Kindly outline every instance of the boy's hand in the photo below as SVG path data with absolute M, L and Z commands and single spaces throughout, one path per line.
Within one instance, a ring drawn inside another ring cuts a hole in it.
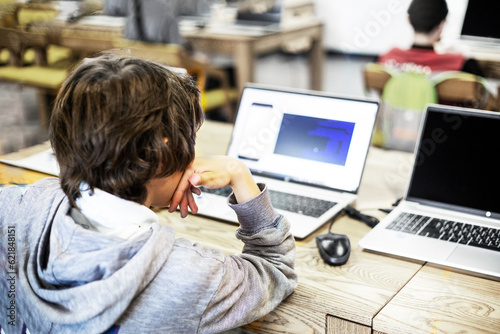
M 236 159 L 225 156 L 212 156 L 207 157 L 196 158 L 190 166 L 185 171 L 172 198 L 169 212 L 174 212 L 179 205 L 182 218 L 188 215 L 188 206 L 194 214 L 197 212 L 197 207 L 193 197 L 192 192 L 199 194 L 200 190 L 195 186 L 203 186 L 207 188 L 222 188 L 228 185 L 232 188 L 238 204 L 251 199 L 259 194 L 260 190 L 254 181 L 250 172 L 244 164 Z

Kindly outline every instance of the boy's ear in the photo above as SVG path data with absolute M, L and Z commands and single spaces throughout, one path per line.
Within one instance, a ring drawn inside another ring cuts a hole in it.
M 168 139 L 168 138 L 167 139 L 165 136 L 164 141 L 167 145 L 169 140 Z

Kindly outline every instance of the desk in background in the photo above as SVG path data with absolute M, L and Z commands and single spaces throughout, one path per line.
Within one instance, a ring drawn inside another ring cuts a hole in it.
M 228 28 L 222 26 L 217 28 L 191 29 L 181 29 L 181 33 L 195 49 L 210 54 L 219 54 L 230 55 L 234 60 L 236 72 L 236 85 L 240 92 L 247 82 L 254 82 L 255 62 L 258 56 L 265 53 L 282 50 L 286 44 L 302 38 L 310 39 L 312 45 L 307 52 L 309 61 L 309 89 L 322 90 L 324 57 L 323 42 L 323 24 L 316 17 L 306 21 L 301 21 L 283 26 L 276 31 L 264 30 L 251 33 L 240 30 L 235 26 Z
M 269 30 L 257 28 L 253 30 L 247 27 L 243 29 L 236 25 L 197 27 L 193 25 L 188 26 L 180 25 L 180 31 L 182 35 L 196 50 L 211 55 L 221 54 L 231 56 L 234 60 L 236 75 L 236 86 L 240 92 L 246 83 L 254 81 L 254 69 L 256 58 L 263 53 L 282 50 L 285 45 L 299 39 L 309 39 L 312 43 L 308 51 L 309 63 L 309 85 L 311 89 L 321 90 L 323 79 L 322 75 L 324 58 L 323 43 L 323 23 L 314 17 L 308 20 L 300 20 L 295 23 L 291 23 Z M 100 15 L 96 15 L 83 18 L 77 22 L 71 23 L 57 19 L 36 23 L 31 26 L 32 31 L 43 32 L 49 35 L 51 43 L 70 47 L 80 54 L 91 53 L 112 48 L 114 39 L 123 37 L 125 18 Z
M 243 328 L 256 333 L 381 333 L 455 333 L 459 332 L 476 333 L 500 333 L 500 282 L 486 279 L 431 266 L 425 263 L 389 257 L 363 251 L 357 246 L 357 242 L 370 230 L 368 226 L 345 216 L 337 219 L 331 231 L 348 235 L 353 246 L 349 261 L 341 267 L 332 267 L 325 264 L 320 257 L 315 242 L 315 236 L 327 232 L 327 225 L 306 239 L 297 242 L 297 253 L 296 268 L 299 274 L 299 286 L 293 294 L 268 315 Z M 356 207 L 364 212 L 381 218 L 385 215 L 376 209 L 389 207 L 402 193 L 410 172 L 411 155 L 403 152 L 384 150 L 372 147 L 369 153 Z M 182 220 L 177 213 L 171 214 L 161 209 L 158 213 L 161 223 L 174 227 L 179 236 L 204 245 L 220 249 L 227 253 L 239 253 L 243 244 L 233 236 L 237 226 L 194 215 Z M 197 155 L 224 154 L 228 145 L 232 129 L 230 124 L 206 121 L 199 131 L 196 150 Z M 0 182 L 7 180 L 15 181 L 16 177 L 23 177 L 24 170 L 0 165 Z M 25 157 L 47 148 L 46 144 L 2 157 L 16 159 Z M 34 181 L 34 175 L 29 178 Z

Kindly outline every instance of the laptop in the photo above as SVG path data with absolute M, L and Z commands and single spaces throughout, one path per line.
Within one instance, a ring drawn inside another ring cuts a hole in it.
M 468 1 L 467 7 L 464 18 L 460 35 L 460 40 L 471 48 L 471 51 L 478 51 L 482 50 L 486 51 L 497 52 L 500 50 L 500 26 L 498 23 L 498 13 L 500 10 L 500 3 L 496 1 L 484 0 L 476 0 L 472 1 Z
M 256 182 L 263 182 L 268 186 L 273 206 L 291 221 L 291 232 L 296 238 L 301 239 L 306 237 L 332 218 L 346 206 L 353 203 L 356 199 L 379 106 L 378 100 L 340 97 L 323 92 L 264 86 L 255 84 L 247 84 L 243 90 L 227 155 L 243 161 L 250 169 Z M 227 204 L 227 196 L 232 190 L 227 187 L 221 190 L 202 189 L 202 195 L 195 198 L 199 209 L 199 214 L 231 222 L 238 222 L 234 212 Z
M 498 14 L 500 11 L 500 2 L 488 0 L 475 0 L 467 2 L 467 7 L 464 13 L 461 29 L 458 35 L 452 35 L 447 38 L 444 35 L 443 38 L 437 45 L 439 52 L 459 52 L 474 58 L 495 57 L 500 51 L 500 26 L 498 23 Z M 481 54 L 476 56 L 475 53 Z
M 398 205 L 372 230 L 358 242 L 364 249 L 423 261 L 498 278 L 500 274 L 500 168 L 498 162 L 498 152 L 500 145 L 500 113 L 446 106 L 429 105 L 423 119 L 414 155 L 413 169 L 405 195 Z

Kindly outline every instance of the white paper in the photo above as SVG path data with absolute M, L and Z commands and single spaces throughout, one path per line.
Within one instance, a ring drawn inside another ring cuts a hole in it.
M 91 16 L 86 16 L 82 18 L 79 20 L 79 24 L 84 25 L 90 25 L 110 27 L 124 27 L 125 25 L 126 18 L 124 17 L 119 17 L 103 15 L 89 15 Z
M 52 175 L 57 176 L 59 175 L 59 167 L 52 149 L 48 149 L 46 150 L 23 159 L 16 160 L 0 159 L 1 162 L 10 165 L 14 166 L 28 169 Z

